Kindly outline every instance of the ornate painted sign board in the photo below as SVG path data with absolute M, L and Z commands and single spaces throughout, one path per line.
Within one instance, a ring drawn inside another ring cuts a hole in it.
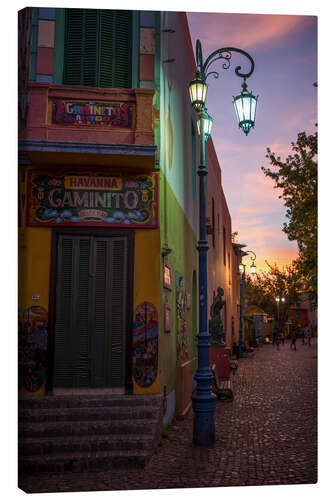
M 147 174 L 123 176 L 87 173 L 83 174 L 73 173 L 64 173 L 53 175 L 42 172 L 30 172 L 28 179 L 28 201 L 27 224 L 31 226 L 92 226 L 115 227 L 156 228 L 158 224 L 158 181 L 157 174 Z
M 134 128 L 134 117 L 135 107 L 134 103 L 122 102 L 111 102 L 107 103 L 95 102 L 82 102 L 59 100 L 57 99 L 52 101 L 52 124 L 70 125 L 107 127 L 130 128 Z

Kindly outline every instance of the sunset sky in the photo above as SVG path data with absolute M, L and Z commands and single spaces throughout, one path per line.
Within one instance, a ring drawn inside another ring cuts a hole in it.
M 208 77 L 207 111 L 214 119 L 212 136 L 222 171 L 222 182 L 232 219 L 233 230 L 239 233 L 237 241 L 246 245 L 257 254 L 258 270 L 266 268 L 265 260 L 283 266 L 291 262 L 297 255 L 297 244 L 288 240 L 287 235 L 282 230 L 286 210 L 272 180 L 263 174 L 260 166 L 269 166 L 269 161 L 265 158 L 267 146 L 284 159 L 291 151 L 290 143 L 296 140 L 298 132 L 314 133 L 317 120 L 317 90 L 312 84 L 317 81 L 317 18 L 313 16 L 209 13 L 192 13 L 187 14 L 194 48 L 197 37 L 201 40 L 204 59 L 216 49 L 230 46 L 242 49 L 249 53 L 255 61 L 255 70 L 247 82 L 249 88 L 255 95 L 259 95 L 255 128 L 247 136 L 238 128 L 232 103 L 232 97 L 240 92 L 242 79 L 235 75 L 234 69 L 239 63 L 247 72 L 250 66 L 244 56 L 234 54 L 229 70 L 221 70 L 221 62 L 215 62 L 210 69 L 220 73 L 219 79 Z

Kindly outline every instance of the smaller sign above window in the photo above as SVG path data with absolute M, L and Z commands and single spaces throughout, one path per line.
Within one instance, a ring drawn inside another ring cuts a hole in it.
M 124 102 L 87 102 L 67 101 L 56 99 L 52 101 L 52 124 L 87 126 L 127 128 L 132 128 L 134 125 L 133 120 L 135 108 L 134 103 Z

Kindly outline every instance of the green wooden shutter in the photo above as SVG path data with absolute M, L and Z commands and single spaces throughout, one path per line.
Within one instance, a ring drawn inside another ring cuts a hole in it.
M 66 9 L 65 24 L 64 58 L 64 70 L 63 83 L 69 85 L 82 85 L 82 80 L 83 49 L 83 39 L 84 33 L 83 29 L 84 23 L 84 9 Z
M 108 320 L 110 327 L 109 343 L 108 350 L 111 368 L 111 372 L 109 372 L 109 384 L 112 386 L 123 386 L 125 382 L 125 339 L 126 341 L 127 289 L 128 284 L 127 275 L 127 265 L 128 243 L 128 239 L 118 237 L 109 241 L 110 268 L 109 272 L 111 277 L 111 281 L 109 303 L 109 316 Z
M 84 37 L 83 46 L 83 53 L 82 58 L 83 62 L 82 66 L 82 85 L 87 86 L 99 86 L 98 80 L 99 78 L 98 70 L 99 64 L 99 16 L 100 18 L 98 11 L 94 9 L 88 9 L 84 10 L 85 16 L 83 30 Z
M 114 72 L 114 78 L 113 87 L 126 88 L 131 87 L 132 76 L 131 75 L 131 65 L 132 43 L 132 13 L 129 11 L 115 11 L 116 36 L 115 37 L 115 53 L 114 57 L 116 62 Z
M 64 84 L 93 86 L 115 88 L 131 88 L 131 64 L 132 42 L 132 11 L 126 11 L 83 9 L 66 9 L 64 56 Z
M 93 365 L 92 372 L 92 384 L 96 387 L 104 387 L 106 384 L 106 377 L 105 372 L 107 368 L 106 363 L 106 358 L 105 347 L 107 332 L 106 318 L 107 312 L 107 305 L 106 301 L 108 280 L 107 282 L 107 240 L 98 238 L 94 243 L 92 268 L 94 269 L 94 285 L 92 301 L 92 305 L 94 318 L 93 319 L 94 323 L 92 339 L 92 361 Z
M 90 242 L 89 238 L 59 236 L 58 248 L 56 307 L 55 346 L 55 387 L 86 387 L 90 385 L 90 342 L 89 305 L 91 293 L 89 283 L 89 272 Z
M 99 69 L 100 73 L 100 82 L 99 80 L 100 87 L 107 88 L 111 88 L 115 87 L 113 78 L 115 65 L 116 65 L 114 36 L 115 38 L 115 32 L 114 13 L 110 10 L 101 10 L 100 35 L 100 49 L 99 53 L 100 57 L 100 65 Z
M 74 246 L 75 250 L 74 255 L 74 279 L 75 289 L 74 298 L 73 317 L 75 322 L 73 328 L 73 335 L 75 339 L 76 350 L 75 351 L 76 368 L 75 375 L 75 387 L 90 387 L 91 371 L 90 365 L 91 359 L 90 334 L 91 329 L 90 306 L 91 289 L 90 268 L 90 252 L 91 242 L 89 238 L 83 238 L 79 237 L 74 239 Z
M 55 344 L 54 377 L 54 385 L 57 387 L 70 387 L 74 384 L 75 368 L 73 361 L 74 350 L 75 348 L 74 339 L 69 336 L 73 328 L 73 319 L 72 315 L 73 299 L 73 242 L 72 238 L 63 238 L 59 238 L 58 247 L 57 276 L 56 305 Z
M 123 11 L 101 10 L 100 38 L 100 80 L 99 82 L 101 87 L 120 88 L 131 88 L 131 64 L 132 42 L 132 11 Z

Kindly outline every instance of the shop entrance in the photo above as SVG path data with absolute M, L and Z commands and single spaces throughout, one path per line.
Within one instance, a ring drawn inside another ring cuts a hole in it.
M 131 265 L 129 257 L 132 253 L 132 242 L 128 235 L 114 234 L 110 230 L 108 236 L 96 234 L 57 234 L 55 245 L 56 249 L 56 269 L 54 269 L 53 344 L 54 357 L 53 370 L 53 388 L 107 388 L 124 387 L 126 383 L 126 376 L 130 330 L 130 283 Z

